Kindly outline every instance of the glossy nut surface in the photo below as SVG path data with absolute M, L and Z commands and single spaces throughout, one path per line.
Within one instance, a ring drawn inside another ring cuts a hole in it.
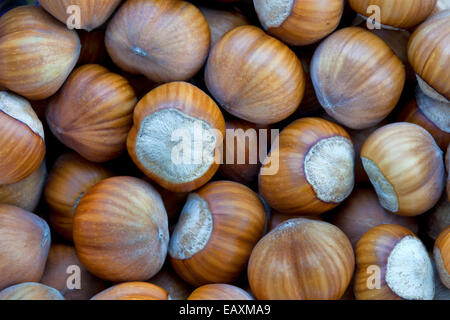
M 210 300 L 222 300 L 220 301 L 229 300 L 254 300 L 247 292 L 240 288 L 232 285 L 224 284 L 208 284 L 210 285 L 205 285 L 198 288 L 189 296 L 187 300 L 199 300 L 203 301 Z

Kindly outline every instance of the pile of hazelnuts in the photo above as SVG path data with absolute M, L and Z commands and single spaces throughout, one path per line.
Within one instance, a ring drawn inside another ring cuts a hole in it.
M 0 299 L 45 300 L 185 300 L 336 300 L 417 300 L 450 299 L 450 181 L 448 177 L 450 129 L 450 0 L 215 0 L 41 0 L 22 6 L 23 1 L 7 0 L 0 5 L 0 267 Z M 178 154 L 194 153 L 198 162 Z

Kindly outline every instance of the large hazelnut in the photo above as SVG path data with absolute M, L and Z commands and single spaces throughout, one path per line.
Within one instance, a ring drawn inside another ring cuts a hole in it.
M 129 282 L 120 284 L 114 286 L 99 293 L 90 299 L 93 300 L 168 300 L 169 296 L 167 292 L 163 289 L 153 284 L 148 283 L 144 282 Z
M 150 178 L 166 189 L 177 192 L 187 192 L 197 189 L 209 181 L 218 169 L 219 165 L 217 161 L 225 132 L 225 122 L 221 111 L 212 99 L 201 90 L 193 85 L 183 82 L 173 82 L 159 86 L 141 99 L 134 110 L 134 125 L 129 134 L 127 142 L 128 151 L 135 164 Z
M 363 165 L 378 195 L 381 205 L 387 210 L 396 214 L 407 216 L 416 216 L 422 214 L 436 205 L 444 189 L 444 179 L 445 171 L 442 151 L 437 145 L 431 135 L 424 129 L 418 125 L 407 123 L 395 123 L 384 126 L 377 130 L 367 139 L 362 148 L 361 155 Z
M 65 300 L 59 291 L 55 289 L 42 284 L 29 282 L 27 283 L 23 283 L 9 287 L 0 292 L 0 300 L 57 300 Z
M 263 234 L 266 222 L 266 215 L 264 207 L 258 195 L 243 185 L 234 182 L 221 181 L 210 183 L 195 193 L 190 195 L 172 235 L 169 247 L 169 254 L 171 265 L 180 277 L 194 286 L 198 286 L 210 283 L 230 283 L 237 280 L 244 270 L 252 249 Z
M 78 258 L 88 271 L 103 279 L 114 282 L 147 280 L 159 272 L 165 261 L 169 239 L 167 215 L 161 198 L 157 191 L 150 185 L 141 180 L 130 177 L 113 177 L 100 182 L 86 192 L 78 204 L 73 221 L 73 236 Z
M 354 164 L 355 154 L 353 145 L 348 134 L 343 128 L 336 124 L 320 118 L 304 118 L 294 122 L 286 127 L 279 135 L 279 144 L 272 148 L 271 152 L 264 162 L 259 178 L 259 189 L 264 199 L 269 206 L 280 212 L 301 215 L 317 215 L 332 209 L 350 195 L 354 186 Z
M 97 65 L 85 65 L 73 71 L 61 90 L 51 101 L 46 112 L 47 123 L 55 136 L 64 144 L 77 152 L 88 160 L 95 162 L 106 162 L 119 156 L 126 148 L 126 139 L 132 124 L 133 111 L 137 101 L 134 91 L 126 79 L 119 75 L 110 72 L 104 67 Z
M 37 100 L 48 98 L 59 90 L 78 60 L 80 49 L 80 42 L 76 32 L 67 28 L 39 7 L 35 6 L 20 6 L 9 11 L 0 18 L 0 83 L 9 89 L 30 99 Z
M 187 300 L 200 300 L 204 301 L 209 300 L 222 300 L 220 301 L 229 300 L 255 300 L 247 292 L 240 288 L 232 285 L 226 284 L 209 284 L 200 287 L 193 291 Z
M 311 66 L 311 76 L 319 101 L 327 113 L 341 124 L 353 129 L 363 129 L 371 127 L 377 124 L 387 117 L 394 108 L 399 100 L 405 83 L 405 69 L 403 64 L 385 42 L 373 33 L 358 27 L 348 27 L 334 33 L 321 43 L 314 55 Z
M 305 76 L 299 59 L 288 47 L 278 40 L 267 35 L 260 29 L 254 26 L 242 26 L 234 29 L 222 37 L 212 50 L 206 66 L 205 81 L 210 92 L 223 108 L 235 116 L 253 123 L 262 124 L 272 124 L 285 119 L 295 112 L 303 98 L 305 87 Z
M 108 24 L 105 41 L 107 49 L 114 63 L 127 72 L 142 74 L 156 82 L 163 82 L 187 80 L 194 76 L 202 67 L 207 57 L 210 46 L 210 33 L 207 21 L 199 10 L 193 5 L 185 1 L 171 0 L 128 0 L 121 7 Z

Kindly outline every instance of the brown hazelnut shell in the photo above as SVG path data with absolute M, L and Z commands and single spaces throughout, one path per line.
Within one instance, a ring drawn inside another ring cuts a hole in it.
M 240 288 L 232 285 L 226 284 L 209 284 L 200 287 L 193 291 L 187 300 L 200 300 L 204 301 L 209 300 L 219 300 L 223 301 L 228 300 L 254 300 L 247 292 Z

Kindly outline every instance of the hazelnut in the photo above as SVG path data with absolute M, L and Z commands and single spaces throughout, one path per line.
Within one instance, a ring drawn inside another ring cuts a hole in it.
M 278 40 L 267 35 L 260 29 L 254 26 L 242 26 L 234 29 L 223 36 L 211 51 L 205 70 L 205 82 L 212 95 L 225 110 L 237 117 L 258 124 L 272 124 L 285 119 L 295 112 L 299 106 L 304 94 L 305 86 L 305 76 L 299 59 L 288 47 Z
M 202 301 L 211 300 L 255 300 L 247 292 L 240 288 L 232 285 L 226 284 L 209 284 L 200 287 L 193 291 L 187 300 L 204 300 Z
M 113 177 L 100 182 L 88 190 L 81 199 L 76 209 L 73 221 L 73 236 L 78 258 L 88 271 L 102 279 L 115 282 L 147 280 L 159 272 L 163 265 L 166 255 L 169 240 L 167 216 L 161 197 L 153 187 L 141 180 L 130 177 Z
M 126 79 L 119 75 L 110 72 L 104 67 L 97 65 L 85 65 L 73 71 L 61 90 L 51 101 L 46 112 L 47 123 L 55 136 L 64 144 L 77 152 L 88 160 L 95 162 L 106 162 L 119 156 L 126 148 L 126 139 L 132 124 L 132 114 L 137 101 L 134 91 Z
M 279 145 L 273 148 L 263 164 L 259 179 L 259 189 L 264 199 L 269 206 L 282 213 L 302 215 L 317 215 L 332 209 L 348 197 L 354 188 L 354 164 L 355 154 L 353 145 L 347 132 L 337 124 L 318 118 L 304 118 L 294 122 L 286 127 L 279 135 Z
M 93 300 L 168 300 L 169 298 L 168 293 L 163 289 L 155 285 L 149 283 L 143 282 L 129 282 L 116 285 L 99 293 L 90 299 Z
M 445 172 L 442 152 L 428 132 L 418 125 L 407 123 L 395 123 L 381 127 L 377 130 L 367 139 L 362 148 L 361 155 L 363 165 L 378 195 L 381 205 L 387 210 L 396 214 L 406 216 L 416 216 L 422 214 L 436 205 L 444 189 L 444 176 Z
M 59 291 L 55 289 L 42 284 L 28 282 L 30 283 L 24 283 L 12 286 L 1 291 L 0 292 L 0 300 L 65 300 Z
M 442 283 L 450 290 L 450 225 L 444 230 L 443 230 L 437 239 L 435 243 L 433 252 L 437 271 Z
M 374 227 L 362 236 L 356 247 L 356 255 L 357 269 L 354 290 L 355 295 L 358 300 L 433 300 L 434 295 L 434 274 L 431 260 L 422 242 L 408 229 L 398 225 L 388 224 Z
M 258 195 L 245 186 L 234 182 L 220 181 L 210 183 L 195 193 L 190 195 L 172 235 L 169 247 L 169 254 L 171 265 L 178 275 L 190 284 L 197 286 L 212 283 L 230 283 L 238 279 L 244 270 L 252 249 L 257 242 L 263 235 L 266 222 L 266 215 L 264 207 Z
M 62 24 L 48 14 L 41 8 L 37 6 L 20 6 L 9 11 L 0 18 L 0 83 L 9 89 L 32 100 L 38 100 L 47 98 L 57 92 L 64 82 L 77 62 L 80 51 L 80 41 L 75 31 L 69 30 Z
M 352 247 L 346 235 L 336 227 L 325 222 L 299 218 L 289 220 L 278 226 L 263 238 L 256 246 L 251 255 L 248 268 L 248 277 L 251 288 L 257 299 L 264 300 L 278 300 L 282 299 L 297 300 L 325 300 L 329 299 L 336 300 L 341 298 L 347 289 L 354 271 L 354 255 Z

